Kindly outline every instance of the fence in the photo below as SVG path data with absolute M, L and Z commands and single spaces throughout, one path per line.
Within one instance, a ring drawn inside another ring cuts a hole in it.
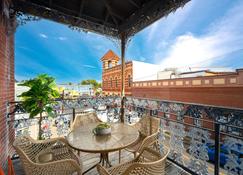
M 162 143 L 160 149 L 165 145 L 169 146 L 171 151 L 168 159 L 192 174 L 232 174 L 243 175 L 243 109 L 238 109 L 197 104 L 149 99 L 126 97 L 125 120 L 128 123 L 133 123 L 138 121 L 145 114 L 160 118 L 160 133 L 159 140 Z M 105 97 L 101 98 L 84 98 L 64 100 L 57 100 L 54 106 L 56 117 L 52 119 L 46 115 L 42 123 L 43 137 L 48 138 L 58 136 L 65 136 L 69 131 L 71 122 L 77 114 L 93 110 L 97 112 L 100 117 L 105 116 L 104 119 L 109 122 L 119 122 L 119 111 L 121 100 L 119 97 Z M 15 135 L 17 137 L 24 134 L 29 134 L 34 137 L 38 135 L 34 134 L 38 131 L 37 124 L 37 119 L 30 119 L 21 106 L 21 102 L 9 103 L 9 107 L 14 106 L 14 110 L 9 113 L 9 115 L 15 115 L 14 121 L 8 120 L 14 123 Z

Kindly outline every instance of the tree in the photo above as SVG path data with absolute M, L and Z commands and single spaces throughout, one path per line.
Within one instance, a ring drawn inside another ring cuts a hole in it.
M 39 128 L 38 139 L 42 139 L 42 130 L 41 125 L 43 118 L 42 114 L 45 112 L 50 116 L 53 117 L 54 115 L 53 111 L 52 104 L 55 103 L 54 99 L 60 97 L 59 93 L 56 89 L 56 85 L 55 80 L 54 78 L 49 76 L 46 74 L 42 74 L 36 77 L 36 78 L 25 81 L 22 83 L 18 85 L 21 86 L 26 86 L 30 88 L 28 91 L 22 93 L 19 97 L 22 97 L 23 101 L 23 107 L 26 111 L 26 112 L 30 113 L 30 118 L 33 118 L 38 115 L 40 115 L 38 125 L 39 123 Z
M 101 83 L 98 83 L 96 80 L 90 79 L 86 80 L 83 80 L 81 83 L 81 85 L 92 85 L 95 92 L 98 88 L 101 88 Z

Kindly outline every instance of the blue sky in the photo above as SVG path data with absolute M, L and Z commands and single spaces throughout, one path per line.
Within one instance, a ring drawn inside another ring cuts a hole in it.
M 137 60 L 161 65 L 161 69 L 168 67 L 222 67 L 239 68 L 243 67 L 243 0 L 192 0 L 182 8 L 153 24 L 134 36 L 128 45 L 126 55 L 126 60 Z M 56 78 L 58 83 L 65 82 L 79 82 L 84 79 L 92 79 L 101 80 L 102 66 L 100 59 L 110 48 L 120 55 L 119 45 L 110 39 L 97 34 L 79 32 L 71 30 L 67 26 L 50 21 L 45 20 L 41 20 L 36 22 L 30 22 L 22 26 L 18 27 L 15 37 L 15 72 L 17 81 L 30 78 L 42 73 L 47 73 Z

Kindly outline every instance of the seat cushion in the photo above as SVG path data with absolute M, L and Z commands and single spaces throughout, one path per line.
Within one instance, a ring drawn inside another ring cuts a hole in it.
M 39 164 L 40 163 L 46 163 L 50 162 L 54 160 L 54 156 L 53 153 L 49 152 L 51 153 L 44 153 L 39 155 L 37 160 Z

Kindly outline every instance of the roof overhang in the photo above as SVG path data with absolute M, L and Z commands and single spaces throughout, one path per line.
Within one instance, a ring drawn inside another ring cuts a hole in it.
M 167 15 L 178 8 L 183 6 L 190 0 L 67 0 L 13 0 L 13 9 L 17 11 L 39 17 L 44 18 L 69 25 L 75 28 L 76 27 L 81 28 L 85 30 L 94 32 L 113 37 L 120 38 L 120 34 L 123 33 L 128 37 L 133 35 L 140 31 L 149 25 L 162 17 Z

